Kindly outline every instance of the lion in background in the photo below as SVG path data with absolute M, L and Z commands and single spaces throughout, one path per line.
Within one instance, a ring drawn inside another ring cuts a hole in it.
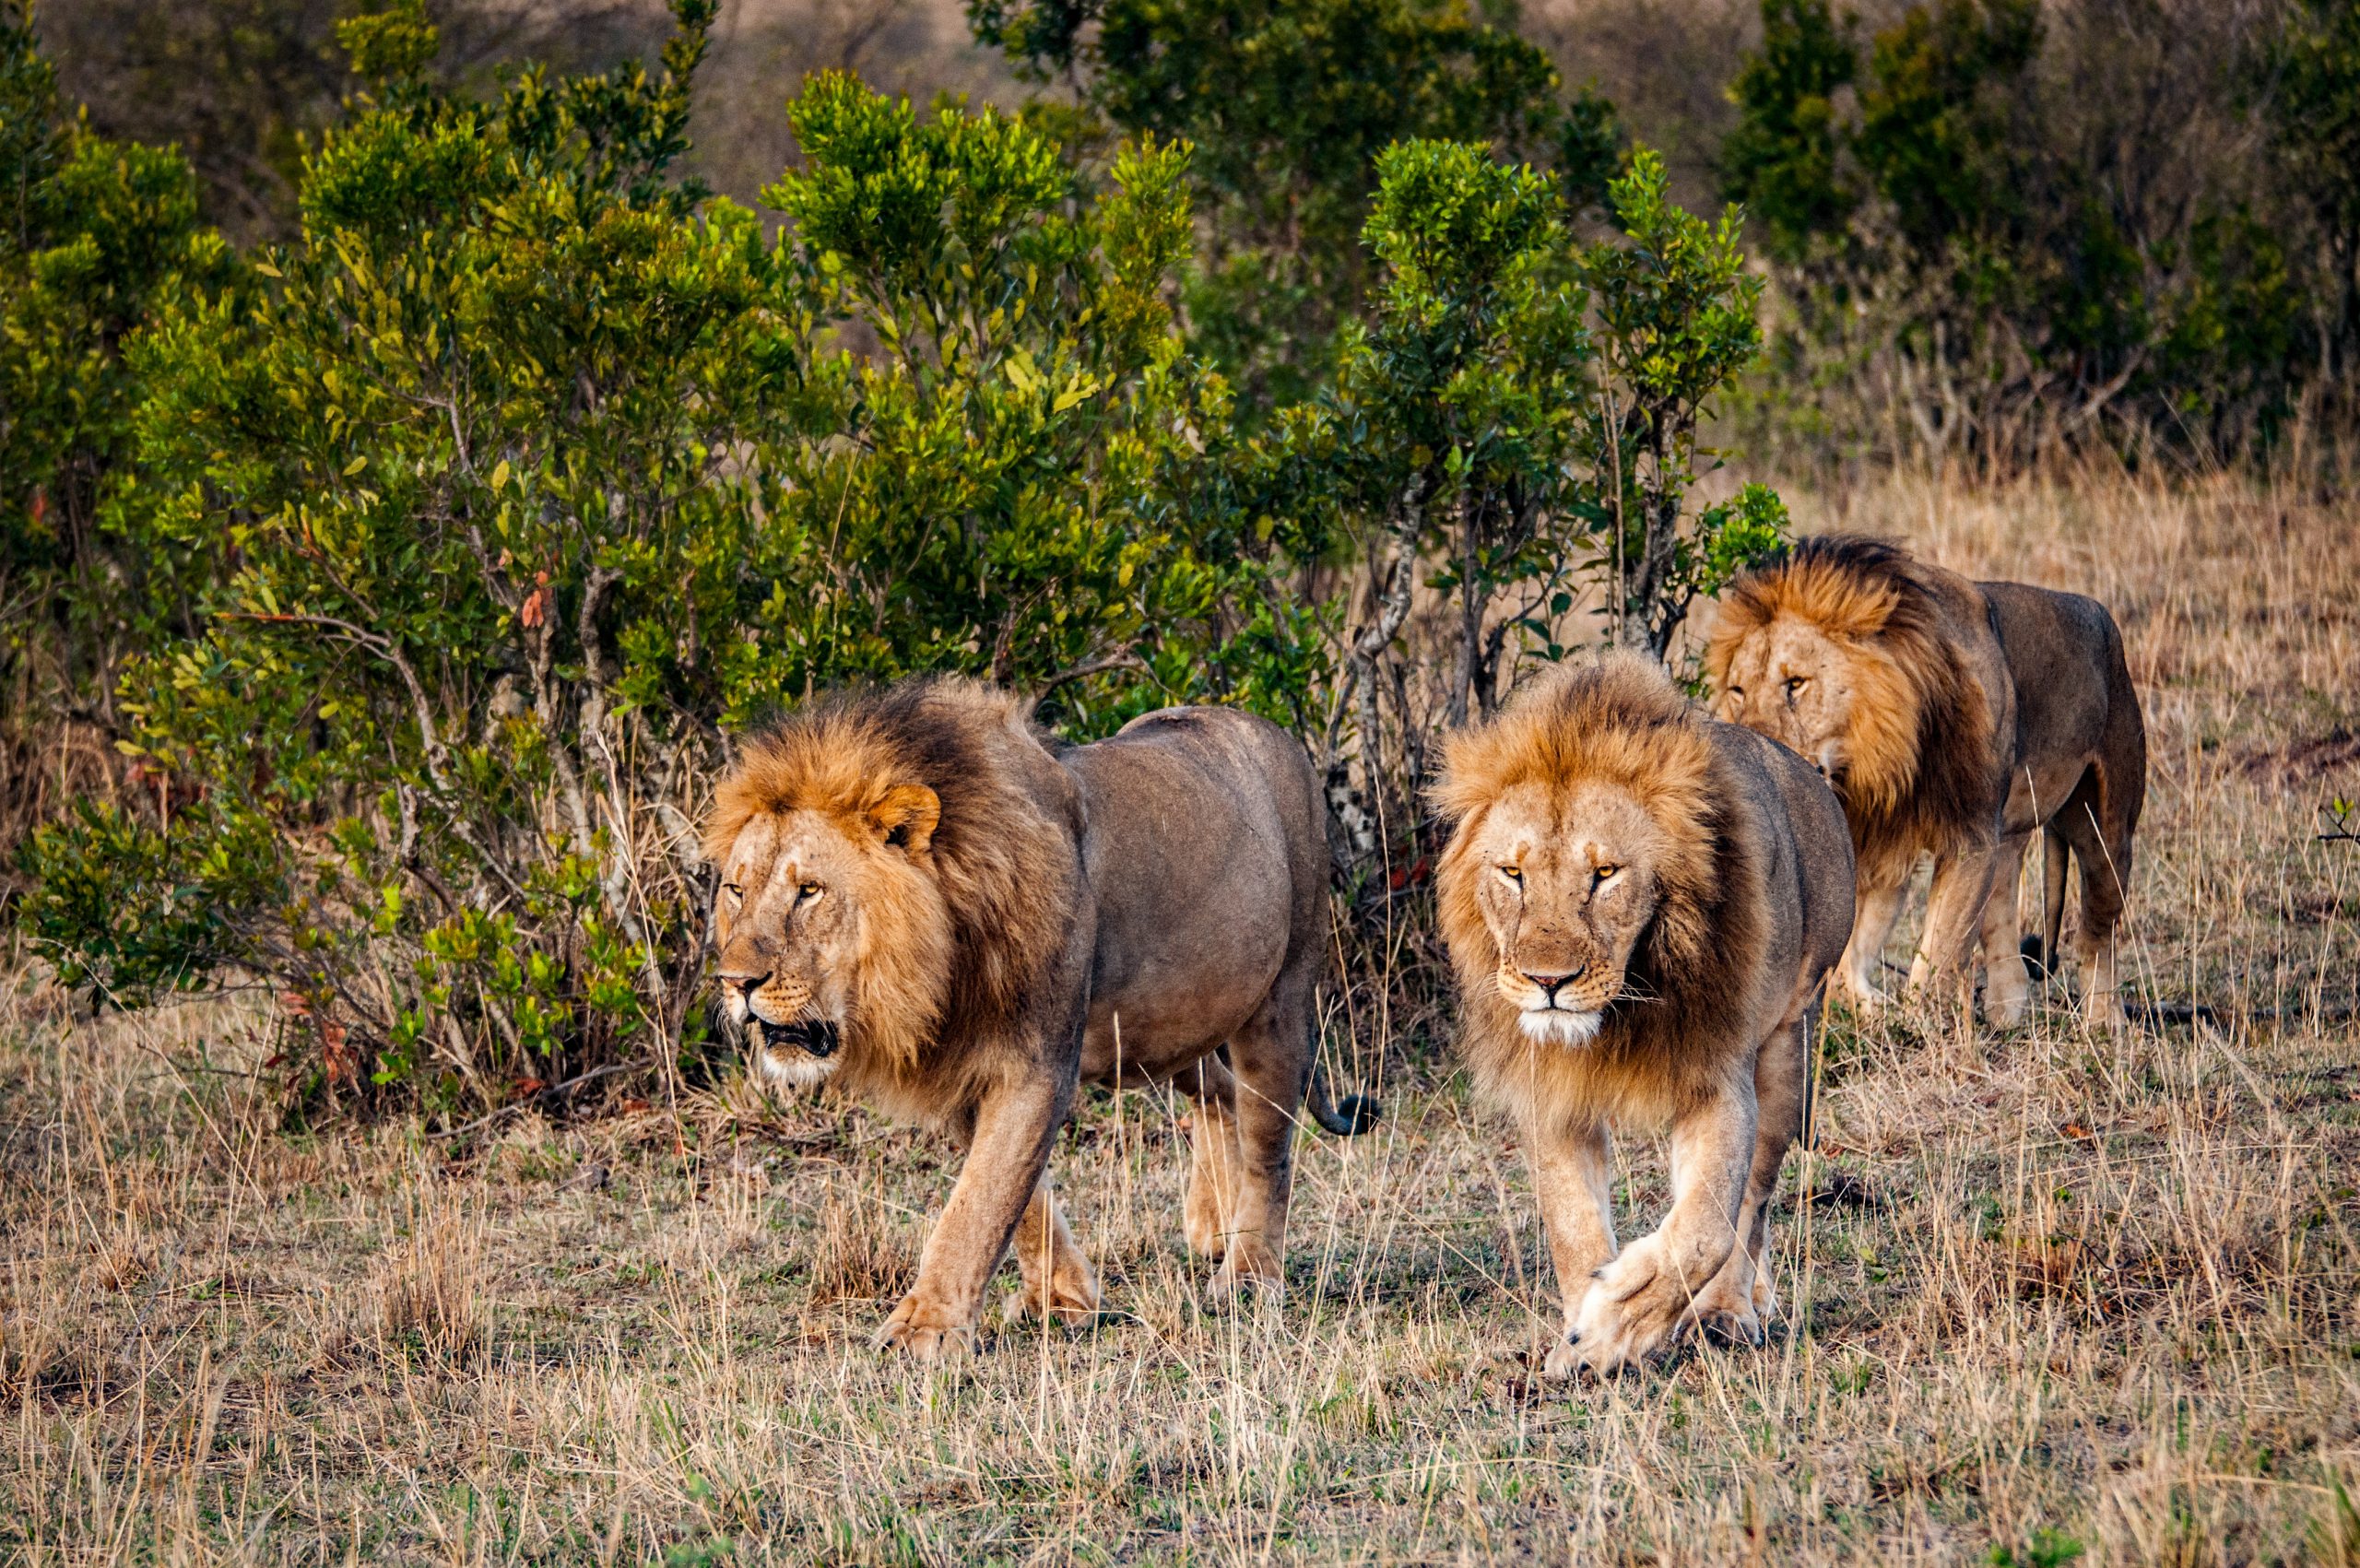
M 1910 985 L 1953 975 L 1968 994 L 1977 946 L 1986 967 L 1985 1008 L 1996 1025 L 2021 1020 L 2030 993 L 2019 941 L 2018 878 L 2033 832 L 2045 833 L 2042 961 L 2055 964 L 2069 854 L 2078 868 L 2082 907 L 2075 940 L 2088 1016 L 2102 1025 L 2121 1022 L 2115 953 L 2145 784 L 2145 730 L 2117 624 L 2103 604 L 2081 595 L 2005 582 L 1974 582 L 1869 537 L 1832 536 L 1801 540 L 1785 560 L 1740 578 L 1726 593 L 1705 654 L 1720 716 L 1777 738 L 1817 764 L 1843 800 L 1858 863 L 1858 920 L 1841 973 L 1863 1006 L 1885 1001 L 1877 969 L 1918 858 L 1933 856 L 1934 878 L 1924 938 L 1910 968 Z
M 1808 1043 L 1824 974 L 1842 952 L 1853 918 L 1853 863 L 1841 809 L 1818 774 L 1786 749 L 1696 710 L 1652 663 L 1615 654 L 1596 666 L 1561 667 L 1520 692 L 1496 720 L 1450 737 L 1435 803 L 1457 824 L 1437 872 L 1441 923 L 1462 996 L 1464 1049 L 1479 1093 L 1514 1116 L 1521 1134 L 1564 1300 L 1565 1336 L 1546 1361 L 1550 1375 L 1610 1370 L 1669 1349 L 1691 1327 L 1756 1344 L 1775 1306 L 1766 1251 L 1767 1208 L 1788 1147 L 1804 1130 L 1810 1085 Z M 1670 1124 L 1673 1203 L 1660 1228 L 1617 1252 L 1611 1205 L 1611 1121 Z
M 1332 1110 L 1314 1083 L 1314 991 L 1327 966 L 1328 926 L 1325 804 L 1305 753 L 1277 725 L 1235 710 L 1183 707 L 1145 715 L 1102 743 L 1055 751 L 1015 696 L 966 680 L 942 679 L 823 699 L 748 742 L 707 818 L 705 852 L 722 874 L 714 915 L 725 1008 L 771 1078 L 805 1085 L 829 1081 L 949 1136 L 967 1158 L 922 1253 L 915 1283 L 890 1316 L 879 1342 L 927 1358 L 970 1344 L 988 1282 L 1015 1236 L 1022 1285 L 1017 1309 L 1075 1321 L 1096 1314 L 1101 1286 L 1050 1196 L 1045 1162 L 1080 1078 L 1123 1086 L 1175 1082 L 1199 1103 L 1185 1219 L 1188 1242 L 1220 1262 L 1213 1293 L 1282 1283 L 1293 1119 L 1308 1095 L 1320 1125 L 1349 1135 L 1374 1116 L 1359 1099 Z

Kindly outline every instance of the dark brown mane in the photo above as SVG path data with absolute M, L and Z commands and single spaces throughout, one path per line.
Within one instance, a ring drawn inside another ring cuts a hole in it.
M 1839 784 L 1858 857 L 1865 865 L 1889 864 L 1929 849 L 1940 853 L 1967 835 L 1982 831 L 1999 807 L 1991 702 L 1961 660 L 1950 625 L 1959 616 L 1985 614 L 1978 595 L 1970 604 L 1900 546 L 1858 535 L 1828 535 L 1801 539 L 1784 558 L 1742 577 L 1729 590 L 1707 652 L 1707 667 L 1719 684 L 1738 641 L 1785 613 L 1807 619 L 1836 640 L 1884 659 L 1861 658 L 1855 668 L 1862 689 L 1849 739 L 1850 767 Z
M 1049 758 L 1021 701 L 977 683 L 946 677 L 828 693 L 746 740 L 736 769 L 719 788 L 704 831 L 708 857 L 719 861 L 749 820 L 758 814 L 813 810 L 839 818 L 855 832 L 860 819 L 897 788 L 919 784 L 936 793 L 941 811 L 920 861 L 932 874 L 951 923 L 953 970 L 941 1025 L 961 1037 L 985 1032 L 1021 1010 L 1028 990 L 1061 949 L 1076 897 L 1078 808 L 1070 782 Z M 883 925 L 917 918 L 911 911 L 880 907 L 875 914 Z
M 1477 903 L 1469 825 L 1516 784 L 1540 784 L 1558 799 L 1582 784 L 1599 780 L 1625 788 L 1655 817 L 1677 849 L 1656 871 L 1661 902 L 1631 957 L 1625 996 L 1611 1005 L 1595 1042 L 1583 1052 L 1549 1054 L 1554 1076 L 1576 1076 L 1589 1095 L 1667 1108 L 1711 1090 L 1740 1041 L 1758 960 L 1768 941 L 1764 871 L 1754 821 L 1730 760 L 1714 737 L 1717 722 L 1687 701 L 1658 667 L 1630 655 L 1614 655 L 1593 666 L 1566 666 L 1523 690 L 1493 724 L 1452 738 L 1436 803 L 1461 825 L 1444 858 L 1440 878 L 1441 914 L 1468 1013 L 1469 1044 L 1494 1079 L 1511 1080 L 1532 1066 L 1534 1048 L 1522 1034 L 1513 1008 L 1486 982 L 1499 954 Z

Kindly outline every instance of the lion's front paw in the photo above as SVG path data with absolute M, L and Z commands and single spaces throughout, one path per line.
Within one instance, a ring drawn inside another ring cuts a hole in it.
M 1895 1006 L 1892 995 L 1859 976 L 1846 973 L 1842 975 L 1836 989 L 1848 999 L 1853 1009 L 1861 1019 L 1874 1019 L 1890 1012 Z
M 2086 1023 L 2092 1031 L 2119 1035 L 2129 1032 L 2129 1018 L 2118 996 L 2111 991 L 2093 996 L 2085 999 L 2083 1011 Z
M 1551 1379 L 1567 1379 L 1575 1376 L 1585 1364 L 1578 1349 L 1569 1333 L 1566 1337 L 1561 1337 L 1549 1352 L 1544 1364 L 1544 1375 Z
M 1275 1251 L 1257 1236 L 1239 1235 L 1231 1239 L 1222 1261 L 1210 1280 L 1207 1293 L 1208 1304 L 1224 1304 L 1252 1291 L 1272 1303 L 1283 1298 L 1286 1284 L 1283 1263 Z
M 1221 1207 L 1204 1184 L 1191 1182 L 1184 1204 L 1184 1233 L 1190 1251 L 1196 1256 L 1216 1262 L 1222 1260 L 1228 1246 Z
M 974 1335 L 970 1317 L 951 1312 L 938 1302 L 924 1300 L 914 1291 L 899 1302 L 872 1343 L 879 1351 L 900 1351 L 925 1364 L 938 1362 L 973 1352 Z
M 2030 992 L 2020 963 L 2012 961 L 1993 965 L 1988 973 L 1984 996 L 1984 1009 L 1988 1021 L 1996 1029 L 2013 1028 L 2023 1022 L 2028 1009 Z
M 1664 1353 L 1676 1346 L 1691 1306 L 1691 1292 L 1663 1262 L 1660 1239 L 1652 1235 L 1633 1243 L 1598 1274 L 1575 1311 L 1571 1345 L 1575 1363 L 1603 1373 Z

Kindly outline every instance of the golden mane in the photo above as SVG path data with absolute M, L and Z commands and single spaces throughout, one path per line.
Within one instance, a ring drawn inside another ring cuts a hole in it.
M 902 1073 L 915 1068 L 931 1045 L 938 1055 L 981 1040 L 1021 1012 L 1029 991 L 1061 949 L 1075 902 L 1080 805 L 1030 721 L 1029 703 L 974 681 L 936 678 L 827 695 L 744 741 L 737 765 L 718 787 L 702 831 L 705 853 L 717 865 L 754 817 L 810 809 L 839 819 L 846 833 L 859 837 L 913 785 L 932 791 L 939 802 L 939 818 L 911 858 L 938 894 L 938 902 L 879 883 L 863 902 L 861 1034 L 887 1065 Z M 1064 813 L 1044 807 L 1042 779 L 1063 787 Z
M 1829 535 L 1802 539 L 1786 559 L 1742 576 L 1728 589 L 1705 648 L 1705 666 L 1716 688 L 1723 688 L 1739 644 L 1785 615 L 1815 625 L 1851 657 L 1857 694 L 1846 739 L 1847 767 L 1838 785 L 1858 856 L 1866 862 L 1941 849 L 1992 813 L 1993 726 L 1989 700 L 1960 661 L 1944 627 L 1946 609 L 1941 591 L 1916 560 L 1899 547 L 1859 535 Z
M 1634 655 L 1616 653 L 1592 665 L 1565 665 L 1522 690 L 1494 721 L 1450 737 L 1434 801 L 1457 828 L 1437 872 L 1441 925 L 1457 973 L 1470 1060 L 1496 1091 L 1554 1104 L 1576 1102 L 1670 1114 L 1716 1087 L 1729 1064 L 1752 1045 L 1740 1030 L 1769 933 L 1760 831 L 1739 780 L 1714 738 L 1715 721 L 1690 703 L 1659 667 Z M 1620 786 L 1652 815 L 1674 848 L 1667 863 L 1653 867 L 1660 903 L 1631 955 L 1624 997 L 1611 1006 L 1595 1041 L 1577 1052 L 1533 1046 L 1493 982 L 1499 949 L 1480 912 L 1472 842 L 1484 817 L 1512 787 L 1539 784 L 1556 800 L 1593 782 Z

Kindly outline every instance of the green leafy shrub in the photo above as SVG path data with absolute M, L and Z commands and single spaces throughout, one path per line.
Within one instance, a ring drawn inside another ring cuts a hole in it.
M 219 237 L 198 222 L 195 182 L 179 152 L 105 140 L 60 114 L 51 68 L 38 53 L 23 0 L 0 0 L 0 865 L 9 861 L 27 821 L 57 808 L 57 791 L 103 791 L 110 783 L 102 751 L 118 659 L 177 598 L 171 577 L 108 532 L 102 505 L 108 483 L 129 458 L 138 381 L 122 353 L 123 343 L 164 300 L 228 284 L 237 265 Z
M 169 813 L 80 812 L 38 835 L 27 924 L 69 981 L 124 1001 L 231 974 L 262 978 L 286 996 L 301 1088 L 332 1095 L 413 1094 L 449 1113 L 599 1068 L 672 1063 L 699 1044 L 708 882 L 690 820 L 735 731 L 820 685 L 926 670 L 972 670 L 1046 692 L 1046 715 L 1083 734 L 1174 698 L 1239 700 L 1292 717 L 1320 673 L 1314 617 L 1270 581 L 1279 531 L 1224 483 L 1227 393 L 1180 357 L 1163 297 L 1188 235 L 1187 149 L 1145 142 L 1116 153 L 1105 190 L 1086 186 L 1038 125 L 990 111 L 920 115 L 840 76 L 816 79 L 791 110 L 806 160 L 768 193 L 794 226 L 773 241 L 750 214 L 672 180 L 712 0 L 681 0 L 660 68 L 570 79 L 530 71 L 480 103 L 429 84 L 434 36 L 414 6 L 352 21 L 342 34 L 369 87 L 304 168 L 301 241 L 254 262 L 266 293 L 176 300 L 133 343 L 139 466 L 113 503 L 134 547 L 191 563 L 195 628 L 136 659 L 123 685 L 130 750 L 173 791 Z
M 2269 441 L 2319 369 L 2319 337 L 2335 334 L 2311 307 L 2334 272 L 2335 204 L 2308 195 L 2337 184 L 2272 176 L 2250 122 L 2257 103 L 2280 117 L 2295 100 L 2320 97 L 2282 139 L 2293 167 L 2320 161 L 2300 148 L 2333 145 L 2335 89 L 2307 96 L 2293 44 L 2273 53 L 2260 13 L 2184 0 L 2046 8 L 2027 0 L 1916 0 L 1870 33 L 1826 0 L 1762 0 L 1763 37 L 1731 86 L 1740 118 L 1721 150 L 1725 188 L 1764 218 L 1777 272 L 1770 371 L 1752 406 L 1754 435 L 1794 435 L 1820 451 L 1928 454 L 2005 471 L 2083 442 L 2222 456 Z M 2240 86 L 2257 52 L 2278 61 L 2260 91 Z
M 1611 110 L 1591 94 L 1575 94 L 1570 116 L 1558 101 L 1558 79 L 1545 54 L 1515 34 L 1512 7 L 1416 0 L 967 0 L 975 34 L 1042 77 L 1065 77 L 1094 112 L 1125 132 L 1188 138 L 1196 147 L 1206 238 L 1186 301 L 1194 341 L 1263 407 L 1307 398 L 1333 374 L 1337 331 L 1366 288 L 1360 240 L 1379 152 L 1394 142 L 1430 137 L 1489 142 L 1510 158 L 1540 159 L 1563 145 L 1595 185 L 1599 148 L 1614 146 Z
M 1575 241 L 1549 175 L 1500 162 L 1481 145 L 1409 141 L 1382 154 L 1365 239 L 1380 268 L 1363 326 L 1347 329 L 1333 397 L 1285 423 L 1285 440 L 1331 454 L 1335 495 L 1373 568 L 1363 621 L 1353 628 L 1335 714 L 1355 713 L 1364 810 L 1390 794 L 1378 765 L 1387 697 L 1401 741 L 1398 799 L 1413 803 L 1422 785 L 1428 732 L 1488 713 L 1504 689 L 1507 659 L 1528 650 L 1552 661 L 1597 635 L 1666 657 L 1690 603 L 1784 541 L 1786 515 L 1774 492 L 1756 485 L 1702 511 L 1689 504 L 1694 483 L 1717 460 L 1696 439 L 1700 420 L 1759 348 L 1753 309 L 1760 284 L 1744 268 L 1735 209 L 1710 224 L 1670 203 L 1661 159 L 1642 147 L 1607 196 L 1620 231 L 1587 246 Z M 1448 624 L 1404 653 L 1419 582 L 1451 604 Z M 1439 698 L 1421 712 L 1410 701 L 1402 658 L 1424 662 Z

